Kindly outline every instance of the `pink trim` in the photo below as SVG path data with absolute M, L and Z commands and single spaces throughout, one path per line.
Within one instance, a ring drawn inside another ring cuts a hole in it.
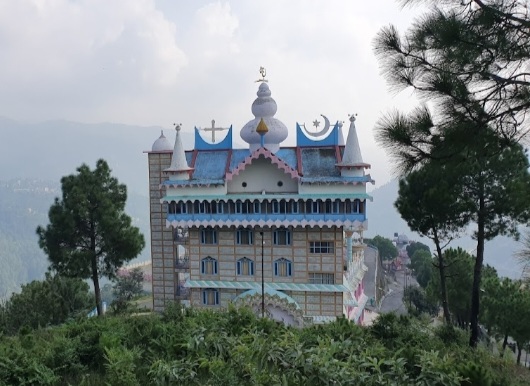
M 287 164 L 267 149 L 263 147 L 261 147 L 249 156 L 242 162 L 231 172 L 226 172 L 226 180 L 229 181 L 231 180 L 240 173 L 245 170 L 247 166 L 251 164 L 253 160 L 259 158 L 262 154 L 265 158 L 270 159 L 273 164 L 277 165 L 278 169 L 283 170 L 286 174 L 290 175 L 292 179 L 299 179 L 300 177 L 297 171 L 293 169 Z

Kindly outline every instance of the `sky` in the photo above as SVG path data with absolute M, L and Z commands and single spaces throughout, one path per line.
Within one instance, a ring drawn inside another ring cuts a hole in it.
M 294 145 L 296 121 L 309 127 L 324 113 L 332 122 L 345 121 L 348 128 L 348 114 L 357 113 L 356 125 L 364 161 L 373 165 L 370 173 L 379 187 L 394 176 L 391 163 L 384 150 L 375 142 L 373 129 L 379 118 L 394 109 L 409 110 L 417 103 L 411 91 L 392 92 L 381 75 L 378 61 L 373 52 L 373 38 L 383 26 L 394 24 L 403 32 L 422 10 L 401 8 L 396 0 L 359 1 L 345 0 L 253 0 L 228 1 L 178 0 L 0 0 L 0 116 L 25 122 L 36 122 L 61 119 L 85 123 L 107 122 L 171 128 L 174 122 L 182 123 L 183 131 L 193 132 L 193 127 L 209 127 L 213 118 L 220 127 L 234 126 L 234 138 L 244 124 L 254 118 L 249 108 L 256 97 L 260 66 L 265 67 L 272 95 L 279 107 L 276 116 L 291 130 L 285 145 Z

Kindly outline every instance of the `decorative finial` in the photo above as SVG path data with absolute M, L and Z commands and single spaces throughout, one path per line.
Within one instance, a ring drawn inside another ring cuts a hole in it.
M 266 69 L 262 66 L 261 66 L 259 71 L 262 78 L 257 80 L 256 82 L 263 82 L 267 83 L 269 81 L 265 79 L 266 73 Z
M 354 113 L 356 114 L 350 114 L 348 115 L 349 117 L 350 122 L 355 122 L 356 120 L 356 118 L 355 117 L 359 114 Z
M 175 127 L 175 129 L 177 132 L 181 130 L 181 126 L 182 124 L 180 123 L 176 124 L 178 123 L 173 123 L 173 124 Z
M 216 127 L 215 125 L 215 121 L 213 118 L 211 121 L 211 128 L 207 128 L 201 129 L 206 132 L 211 132 L 212 138 L 212 143 L 215 143 L 216 139 L 215 138 L 215 134 L 218 130 L 219 132 L 222 131 L 230 129 L 228 128 L 224 128 Z

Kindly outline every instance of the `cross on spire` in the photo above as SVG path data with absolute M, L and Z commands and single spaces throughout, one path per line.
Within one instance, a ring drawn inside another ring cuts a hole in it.
M 211 132 L 212 138 L 212 142 L 215 143 L 215 134 L 218 130 L 219 132 L 221 131 L 228 130 L 228 128 L 225 128 L 215 127 L 215 120 L 213 120 L 211 121 L 212 127 L 210 128 L 204 128 L 203 131 L 210 132 Z

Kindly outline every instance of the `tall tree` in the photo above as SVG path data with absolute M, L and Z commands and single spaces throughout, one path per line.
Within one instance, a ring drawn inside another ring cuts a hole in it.
M 426 288 L 432 277 L 434 261 L 433 262 L 432 254 L 426 250 L 420 249 L 415 252 L 410 259 L 411 260 L 409 266 L 412 270 L 412 273 L 415 277 L 418 283 L 423 289 Z
M 391 240 L 381 236 L 377 235 L 373 238 L 369 242 L 378 249 L 380 255 L 383 260 L 392 260 L 398 256 L 398 250 Z
M 99 282 L 100 277 L 114 278 L 118 268 L 138 255 L 145 245 L 144 238 L 137 227 L 132 226 L 131 218 L 124 212 L 127 196 L 126 186 L 119 183 L 117 179 L 111 176 L 111 171 L 105 160 L 98 160 L 94 171 L 84 164 L 77 169 L 77 173 L 61 178 L 62 192 L 62 199 L 56 198 L 49 211 L 49 226 L 37 228 L 40 246 L 48 256 L 50 263 L 50 268 L 65 276 L 76 277 L 83 279 L 92 279 L 94 285 L 95 299 L 98 315 L 102 314 L 101 298 Z
M 409 244 L 406 248 L 407 253 L 410 258 L 417 250 L 424 250 L 430 253 L 431 253 L 429 246 L 426 245 L 420 242 L 414 241 L 413 241 L 409 243 Z
M 458 198 L 462 192 L 462 186 L 457 175 L 445 165 L 430 161 L 417 170 L 410 173 L 400 181 L 398 198 L 394 204 L 403 218 L 411 229 L 432 240 L 435 244 L 437 260 L 435 265 L 439 272 L 440 286 L 440 295 L 445 321 L 450 324 L 450 314 L 448 305 L 445 272 L 445 265 L 442 250 L 462 229 L 469 221 L 469 210 L 467 202 Z
M 378 138 L 396 160 L 399 170 L 406 173 L 431 160 L 447 163 L 463 177 L 464 196 L 474 207 L 472 219 L 476 224 L 477 255 L 475 260 L 471 309 L 471 329 L 470 346 L 476 346 L 478 338 L 479 293 L 485 241 L 503 233 L 514 233 L 513 221 L 524 220 L 529 207 L 521 204 L 521 196 L 526 197 L 529 188 L 524 181 L 528 161 L 517 141 L 528 132 L 527 112 L 530 108 L 530 75 L 525 69 L 530 56 L 530 22 L 524 1 L 512 0 L 480 1 L 443 1 L 425 0 L 431 7 L 430 12 L 416 22 L 403 38 L 393 26 L 382 29 L 375 44 L 385 74 L 390 83 L 398 89 L 413 88 L 428 105 L 421 106 L 409 114 L 393 113 L 379 121 Z M 502 194 L 507 173 L 518 180 L 505 190 L 514 195 Z M 405 5 L 419 1 L 404 0 Z

